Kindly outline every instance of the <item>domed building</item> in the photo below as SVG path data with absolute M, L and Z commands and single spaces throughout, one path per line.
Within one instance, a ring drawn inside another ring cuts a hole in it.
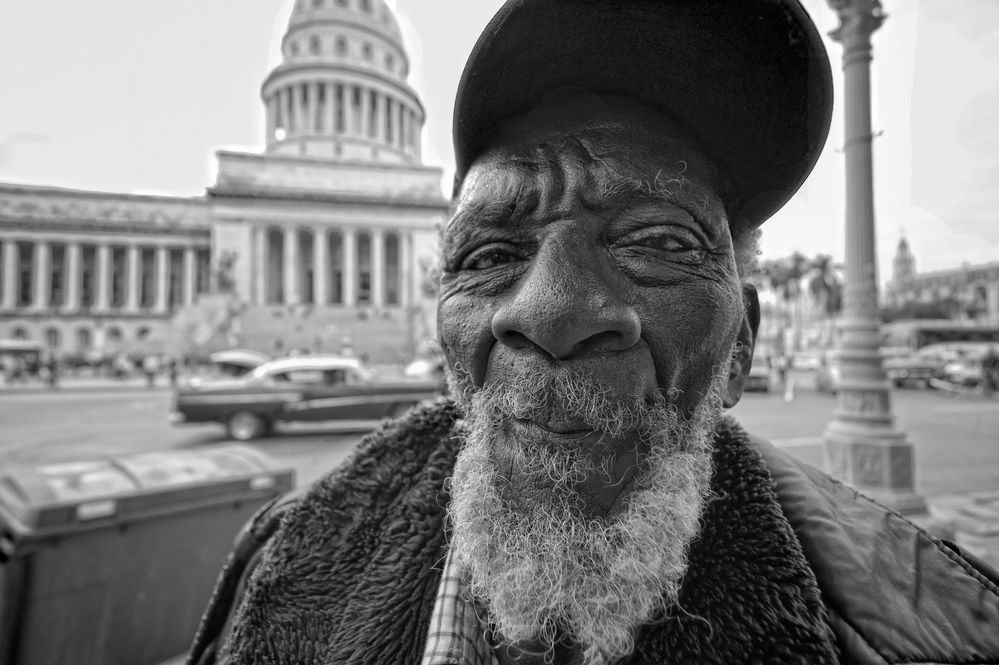
M 297 0 L 281 45 L 282 60 L 263 80 L 261 96 L 266 118 L 262 153 L 217 151 L 218 177 L 201 198 L 155 197 L 0 184 L 0 336 L 35 339 L 60 352 L 104 354 L 126 351 L 186 352 L 224 336 L 224 343 L 278 353 L 292 349 L 336 350 L 350 337 L 354 351 L 378 361 L 401 361 L 432 334 L 433 306 L 420 287 L 433 260 L 437 229 L 449 210 L 441 188 L 442 169 L 422 164 L 420 135 L 426 117 L 419 96 L 407 82 L 409 62 L 396 18 L 382 0 Z

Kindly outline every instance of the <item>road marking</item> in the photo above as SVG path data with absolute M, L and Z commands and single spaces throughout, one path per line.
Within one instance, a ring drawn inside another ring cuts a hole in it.
M 936 413 L 967 413 L 990 412 L 999 413 L 999 403 L 979 403 L 975 404 L 958 404 L 937 406 L 932 409 Z
M 811 437 L 798 437 L 773 439 L 769 441 L 775 446 L 779 448 L 803 446 L 813 446 L 822 445 L 824 440 L 822 436 L 813 436 Z

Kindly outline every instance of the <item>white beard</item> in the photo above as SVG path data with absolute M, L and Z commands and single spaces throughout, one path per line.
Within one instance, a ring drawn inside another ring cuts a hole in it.
M 470 592 L 487 606 L 493 631 L 508 645 L 523 640 L 539 640 L 550 654 L 557 639 L 567 640 L 581 649 L 586 663 L 601 663 L 631 654 L 637 629 L 677 602 L 680 582 L 687 568 L 687 549 L 699 530 L 699 519 L 709 491 L 712 440 L 728 369 L 720 367 L 695 412 L 685 420 L 665 397 L 651 405 L 640 399 L 627 405 L 609 402 L 605 391 L 589 377 L 558 371 L 549 382 L 535 375 L 472 391 L 467 376 L 450 377 L 453 390 L 465 412 L 464 445 L 458 456 L 451 484 L 449 515 L 453 529 L 450 551 L 468 577 Z M 546 408 L 583 421 L 610 436 L 635 431 L 647 450 L 638 465 L 632 489 L 620 511 L 608 518 L 589 513 L 574 488 L 583 477 L 609 476 L 597 453 L 522 439 L 510 442 L 509 419 L 542 413 Z M 514 490 L 500 469 L 494 452 L 500 440 L 515 450 L 517 469 L 547 491 L 524 496 Z

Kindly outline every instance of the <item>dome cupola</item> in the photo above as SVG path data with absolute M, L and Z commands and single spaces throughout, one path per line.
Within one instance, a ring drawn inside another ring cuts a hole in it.
M 265 79 L 261 91 L 266 113 L 266 144 L 268 152 L 356 162 L 391 163 L 419 163 L 421 155 L 420 135 L 425 118 L 424 109 L 416 93 L 407 82 L 409 63 L 398 22 L 384 0 L 296 0 L 281 46 L 282 62 Z

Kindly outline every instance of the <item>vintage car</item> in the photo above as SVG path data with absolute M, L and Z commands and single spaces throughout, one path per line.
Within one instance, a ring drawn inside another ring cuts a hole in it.
M 432 380 L 401 379 L 396 381 L 380 381 L 355 358 L 329 355 L 309 355 L 270 361 L 262 364 L 244 376 L 179 388 L 175 393 L 171 420 L 175 423 L 219 422 L 225 425 L 231 438 L 242 441 L 254 439 L 270 433 L 277 422 L 288 421 L 366 420 L 399 416 L 414 404 L 438 395 L 439 382 Z

